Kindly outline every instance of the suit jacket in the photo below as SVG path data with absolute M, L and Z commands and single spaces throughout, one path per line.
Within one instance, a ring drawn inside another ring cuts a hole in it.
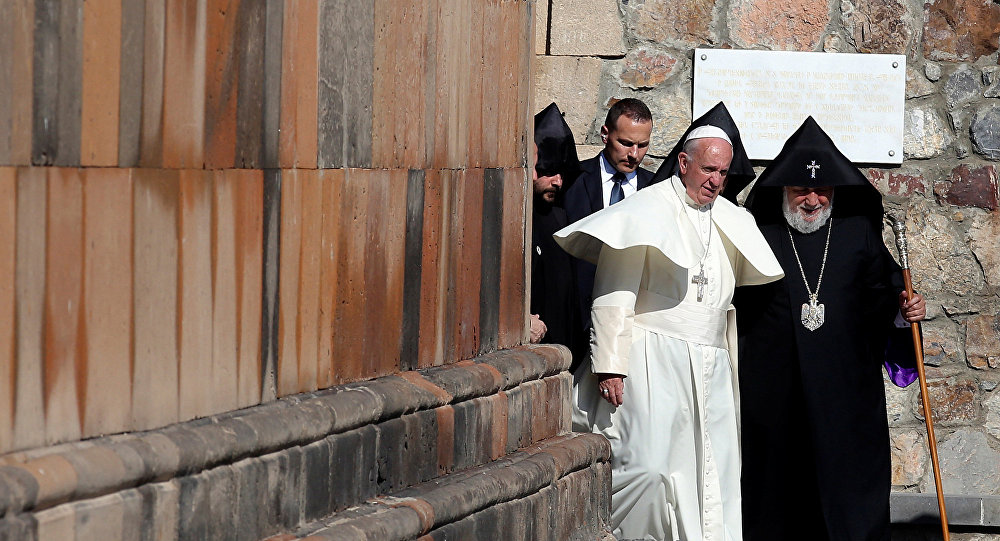
M 601 174 L 600 154 L 592 158 L 580 162 L 581 173 L 565 193 L 564 204 L 568 221 L 571 224 L 604 208 Z M 589 341 L 591 322 L 591 310 L 596 264 L 573 258 L 575 277 L 585 340 Z M 654 172 L 640 167 L 636 171 L 637 189 L 644 189 L 653 183 Z M 573 369 L 583 360 L 574 355 Z
M 580 162 L 581 173 L 565 193 L 564 206 L 569 224 L 604 208 L 603 193 L 601 182 L 601 175 L 600 154 L 594 157 Z M 642 189 L 652 184 L 653 172 L 641 167 L 636 170 L 637 189 Z

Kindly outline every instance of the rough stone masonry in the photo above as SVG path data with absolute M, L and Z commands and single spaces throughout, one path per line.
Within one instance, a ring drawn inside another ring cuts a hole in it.
M 906 208 L 914 286 L 928 298 L 928 318 L 923 327 L 926 362 L 946 493 L 1000 495 L 1000 302 L 1000 212 L 998 208 L 998 168 L 1000 160 L 1000 2 L 976 0 L 950 0 L 924 3 L 917 0 L 804 0 L 796 3 L 773 0 L 621 0 L 612 3 L 583 0 L 543 0 L 536 5 L 535 110 L 557 101 L 579 144 L 581 159 L 598 152 L 599 128 L 610 103 L 627 95 L 643 99 L 654 112 L 654 128 L 647 166 L 656 167 L 691 120 L 693 50 L 697 47 L 826 52 L 905 54 L 907 63 L 902 166 L 864 169 L 888 201 Z M 934 493 L 917 385 L 899 389 L 886 384 L 895 491 Z

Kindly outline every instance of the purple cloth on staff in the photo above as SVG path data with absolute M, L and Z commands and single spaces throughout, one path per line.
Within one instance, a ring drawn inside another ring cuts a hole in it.
M 918 378 L 912 333 L 909 326 L 904 327 L 897 327 L 890 331 L 887 343 L 885 348 L 884 365 L 890 379 L 897 387 L 906 387 Z
M 916 367 L 904 367 L 890 361 L 886 361 L 884 365 L 890 379 L 897 387 L 906 387 L 918 378 L 918 371 Z

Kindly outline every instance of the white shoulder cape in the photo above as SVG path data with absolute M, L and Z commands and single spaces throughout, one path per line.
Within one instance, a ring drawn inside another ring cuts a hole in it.
M 603 244 L 615 249 L 637 246 L 651 246 L 679 266 L 690 269 L 697 265 L 705 250 L 691 221 L 686 217 L 682 201 L 674 190 L 675 176 L 639 191 L 618 203 L 567 226 L 554 234 L 555 241 L 570 255 L 596 264 Z M 781 267 L 749 212 L 723 198 L 717 198 L 712 209 L 712 218 L 725 242 L 731 243 L 749 264 L 736 269 L 736 286 L 757 285 L 773 281 L 784 276 Z

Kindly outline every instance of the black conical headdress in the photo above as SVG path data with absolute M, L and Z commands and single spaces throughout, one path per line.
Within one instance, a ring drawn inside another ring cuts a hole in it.
M 878 191 L 848 158 L 841 151 L 810 115 L 788 139 L 779 153 L 761 175 L 746 199 L 745 206 L 752 212 L 759 223 L 771 223 L 783 220 L 780 195 L 783 186 L 798 186 L 817 187 L 832 186 L 836 188 L 833 208 L 834 216 L 864 215 L 880 223 L 883 211 L 881 195 Z
M 564 192 L 579 174 L 579 162 L 573 135 L 561 112 L 554 102 L 534 116 L 534 140 L 538 148 L 538 158 L 536 170 L 540 176 L 551 176 L 557 173 L 562 174 Z

